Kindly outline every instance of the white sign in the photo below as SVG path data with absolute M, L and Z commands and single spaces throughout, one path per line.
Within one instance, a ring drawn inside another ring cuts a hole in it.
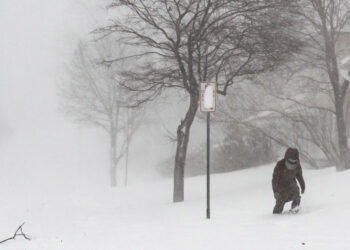
M 201 112 L 215 112 L 216 108 L 216 83 L 201 83 L 200 88 L 200 108 Z
M 340 63 L 339 70 L 341 75 L 345 80 L 350 81 L 350 56 L 347 56 L 347 57 L 341 60 Z

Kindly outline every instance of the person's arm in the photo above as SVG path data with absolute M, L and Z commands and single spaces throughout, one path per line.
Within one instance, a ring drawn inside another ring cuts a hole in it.
M 272 188 L 276 199 L 276 195 L 277 197 L 279 192 L 279 187 L 278 187 L 280 179 L 280 171 L 278 167 L 278 163 L 274 169 L 272 181 Z
M 297 179 L 301 188 L 301 193 L 303 194 L 305 191 L 305 182 L 303 178 L 302 171 L 301 167 L 300 167 L 298 172 L 296 176 Z

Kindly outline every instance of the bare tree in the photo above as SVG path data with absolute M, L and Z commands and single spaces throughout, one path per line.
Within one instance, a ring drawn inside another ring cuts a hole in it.
M 339 60 L 341 56 L 338 53 L 337 43 L 341 34 L 350 24 L 350 4 L 348 0 L 306 0 L 299 2 L 299 8 L 297 8 L 295 14 L 303 18 L 305 25 L 300 31 L 308 45 L 302 53 L 304 56 L 303 60 L 307 66 L 321 70 L 326 73 L 328 79 L 326 87 L 331 91 L 334 104 L 334 112 L 337 130 L 338 152 L 338 161 L 337 170 L 349 169 L 349 150 L 348 146 L 344 110 L 344 102 L 349 85 L 348 81 L 342 79 L 339 74 Z M 318 77 L 312 77 L 312 81 L 325 82 L 325 79 Z
M 200 82 L 211 81 L 218 82 L 218 94 L 226 95 L 227 89 L 243 76 L 255 74 L 271 68 L 299 47 L 300 43 L 286 32 L 287 27 L 297 24 L 286 15 L 293 1 L 221 0 L 214 1 L 210 0 L 115 0 L 110 4 L 109 8 L 117 8 L 121 17 L 113 20 L 111 25 L 95 30 L 104 37 L 117 31 L 123 38 L 119 40 L 136 48 L 142 48 L 140 53 L 131 54 L 127 57 L 113 60 L 105 60 L 106 65 L 125 59 L 134 59 L 134 68 L 123 72 L 124 77 L 131 80 L 123 86 L 131 91 L 142 93 L 134 106 L 142 104 L 155 98 L 165 89 L 170 88 L 183 89 L 189 98 L 189 105 L 185 116 L 177 128 L 177 142 L 174 172 L 174 187 L 173 202 L 184 201 L 184 176 L 187 148 L 190 136 L 190 130 L 198 108 L 198 87 Z
M 71 80 L 62 86 L 62 95 L 64 99 L 63 106 L 64 110 L 76 121 L 82 123 L 99 127 L 108 133 L 110 141 L 110 185 L 113 187 L 117 185 L 117 168 L 118 164 L 129 148 L 130 141 L 132 136 L 140 124 L 140 112 L 135 109 L 131 111 L 127 111 L 127 105 L 129 97 L 120 87 L 120 81 L 117 74 L 116 66 L 107 67 L 99 63 L 101 59 L 113 53 L 113 47 L 110 43 L 105 41 L 104 43 L 80 43 L 76 52 L 70 71 Z

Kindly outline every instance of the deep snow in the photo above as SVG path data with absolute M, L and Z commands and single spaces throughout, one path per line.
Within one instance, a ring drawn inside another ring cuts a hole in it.
M 58 190 L 32 190 L 31 195 L 18 193 L 6 187 L 2 187 L 2 204 L 0 208 L 1 219 L 0 239 L 10 236 L 21 222 L 26 221 L 24 231 L 33 237 L 32 242 L 19 239 L 0 245 L 0 249 L 16 250 L 20 249 L 41 250 L 70 249 L 74 250 L 143 249 L 232 249 L 260 249 L 278 250 L 287 249 L 300 249 L 331 250 L 350 249 L 349 229 L 350 221 L 350 171 L 338 173 L 332 168 L 321 170 L 304 170 L 306 185 L 306 192 L 302 198 L 302 208 L 298 215 L 272 215 L 273 199 L 271 188 L 272 165 L 224 174 L 217 174 L 212 176 L 212 220 L 205 219 L 205 177 L 186 178 L 186 191 L 185 202 L 175 204 L 171 203 L 172 180 L 166 180 L 112 189 L 85 189 L 71 193 Z M 285 211 L 291 205 L 287 204 Z
M 306 193 L 302 200 L 301 214 L 276 216 L 271 215 L 274 200 L 270 189 L 273 165 L 226 174 L 212 175 L 212 220 L 205 220 L 205 177 L 186 178 L 186 201 L 178 204 L 172 204 L 172 180 L 167 180 L 134 185 L 148 174 L 153 179 L 151 151 L 164 156 L 160 149 L 165 147 L 150 139 L 141 138 L 144 142 L 135 152 L 138 169 L 131 165 L 131 186 L 127 188 L 121 187 L 113 190 L 107 187 L 108 159 L 105 142 L 100 135 L 72 128 L 62 116 L 58 118 L 56 113 L 58 100 L 56 87 L 65 73 L 63 64 L 69 62 L 80 36 L 85 37 L 95 27 L 95 13 L 97 9 L 105 15 L 105 8 L 97 8 L 94 4 L 105 6 L 101 1 L 75 0 L 40 0 L 22 1 L 0 0 L 1 19 L 0 26 L 2 33 L 0 37 L 0 186 L 0 240 L 11 236 L 19 225 L 25 221 L 24 232 L 33 237 L 32 242 L 20 238 L 0 245 L 0 250 L 59 250 L 159 249 L 163 250 L 174 249 L 228 249 L 232 250 L 257 249 L 300 249 L 335 250 L 350 249 L 349 231 L 350 185 L 350 172 L 336 173 L 334 169 L 305 171 Z M 194 128 L 192 136 L 197 133 L 204 138 L 205 130 Z M 178 105 L 172 105 L 173 111 L 166 110 L 170 115 L 179 110 Z M 167 118 L 166 126 L 178 126 Z M 175 116 L 177 122 L 181 119 Z

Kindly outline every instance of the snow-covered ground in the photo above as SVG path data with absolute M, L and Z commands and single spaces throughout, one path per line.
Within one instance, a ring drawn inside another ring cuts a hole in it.
M 271 215 L 274 202 L 270 184 L 273 165 L 256 168 L 225 174 L 217 174 L 212 176 L 212 220 L 205 219 L 205 177 L 186 178 L 186 193 L 185 202 L 176 204 L 171 203 L 172 180 L 164 180 L 114 189 L 87 189 L 71 192 L 56 190 L 31 190 L 22 194 L 0 184 L 2 197 L 0 209 L 0 239 L 10 236 L 21 222 L 26 221 L 24 231 L 33 237 L 30 242 L 20 238 L 0 245 L 0 249 L 17 250 L 46 250 L 65 249 L 78 250 L 139 249 L 160 250 L 183 249 L 235 249 L 239 250 L 266 249 L 270 250 L 295 249 L 335 250 L 350 249 L 349 227 L 350 223 L 350 171 L 337 173 L 334 168 L 322 170 L 304 170 L 306 185 L 306 192 L 302 199 L 302 209 L 298 215 Z
M 22 1 L 0 0 L 1 29 L 0 44 L 0 158 L 0 240 L 10 237 L 21 223 L 26 222 L 23 230 L 33 238 L 30 242 L 20 238 L 0 244 L 0 250 L 115 250 L 126 249 L 137 250 L 208 249 L 223 250 L 266 249 L 270 250 L 296 249 L 335 250 L 350 249 L 349 231 L 350 219 L 350 171 L 338 173 L 333 169 L 305 171 L 306 192 L 302 200 L 301 214 L 276 216 L 271 214 L 274 203 L 271 188 L 272 165 L 232 173 L 212 175 L 212 220 L 205 220 L 205 177 L 186 178 L 185 203 L 172 204 L 172 180 L 162 180 L 139 184 L 141 180 L 155 179 L 153 164 L 171 150 L 164 144 L 158 142 L 152 133 L 140 136 L 133 142 L 136 146 L 130 156 L 130 186 L 113 189 L 108 188 L 108 145 L 101 134 L 71 127 L 69 121 L 57 114 L 59 99 L 56 88 L 65 80 L 65 64 L 69 63 L 79 40 L 93 30 L 100 19 L 105 20 L 105 6 L 111 1 L 77 0 L 40 0 Z M 173 110 L 165 109 L 163 104 L 158 106 L 167 114 L 175 115 L 170 121 L 168 116 L 162 118 L 167 121 L 164 127 L 174 132 L 181 117 L 174 117 L 181 111 L 177 105 L 170 104 Z M 205 138 L 205 131 L 194 127 L 191 142 L 193 147 L 193 136 Z M 154 127 L 159 137 L 160 129 Z M 160 119 L 163 114 L 157 110 Z

